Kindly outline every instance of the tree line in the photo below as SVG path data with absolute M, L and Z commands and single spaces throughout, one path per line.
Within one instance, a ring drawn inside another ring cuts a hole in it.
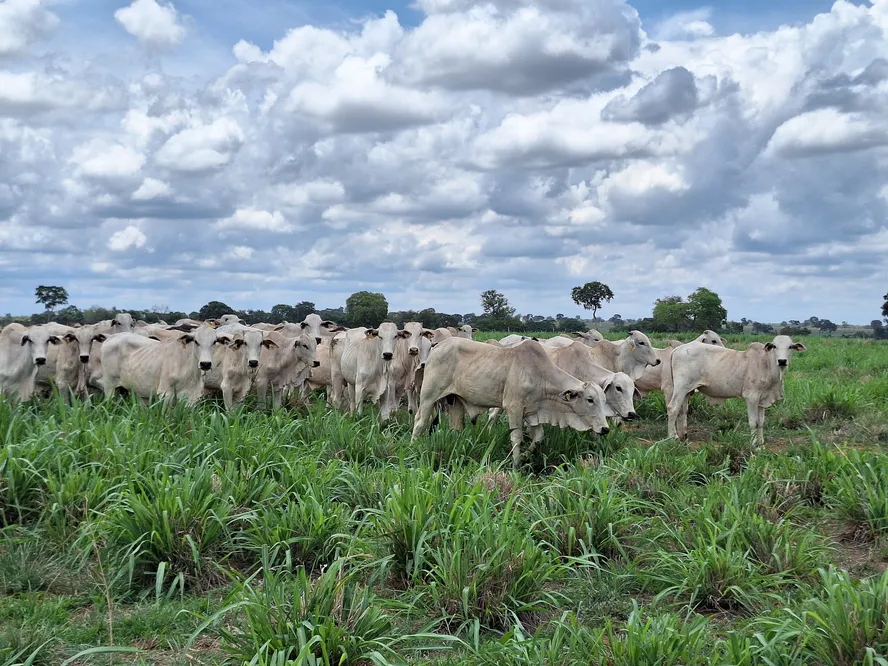
M 492 289 L 480 293 L 481 313 L 443 313 L 434 309 L 390 311 L 386 297 L 379 292 L 360 291 L 349 295 L 344 306 L 333 308 L 319 308 L 311 301 L 302 301 L 292 305 L 279 303 L 267 311 L 259 309 L 238 309 L 215 299 L 193 312 L 174 311 L 162 305 L 140 310 L 127 309 L 135 318 L 150 323 L 161 321 L 173 322 L 182 318 L 210 319 L 234 312 L 248 324 L 298 322 L 314 311 L 323 318 L 348 326 L 375 326 L 386 319 L 402 327 L 407 321 L 419 321 L 428 329 L 469 324 L 483 331 L 567 332 L 584 330 L 608 322 L 613 330 L 637 329 L 658 333 L 684 333 L 709 329 L 725 333 L 741 333 L 748 330 L 760 334 L 810 335 L 813 328 L 825 334 L 836 332 L 839 326 L 830 320 L 811 316 L 808 320 L 787 320 L 777 326 L 743 318 L 738 321 L 730 321 L 719 294 L 705 287 L 700 287 L 686 297 L 674 295 L 656 299 L 651 317 L 624 320 L 618 313 L 605 320 L 598 317 L 598 311 L 615 298 L 609 285 L 594 281 L 573 288 L 570 295 L 575 304 L 593 312 L 591 319 L 555 315 L 519 314 L 502 292 Z M 0 326 L 14 320 L 31 325 L 55 321 L 65 325 L 88 324 L 112 318 L 122 309 L 97 306 L 82 309 L 68 304 L 69 296 L 64 287 L 40 285 L 35 290 L 36 303 L 44 305 L 45 311 L 26 317 L 15 318 L 8 314 L 0 319 Z M 888 330 L 880 319 L 873 319 L 870 325 L 876 338 L 888 339 Z M 881 314 L 888 323 L 888 294 L 885 294 Z

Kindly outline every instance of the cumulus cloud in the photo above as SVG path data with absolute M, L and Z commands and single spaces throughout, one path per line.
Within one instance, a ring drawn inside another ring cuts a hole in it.
M 11 56 L 22 52 L 43 36 L 57 27 L 59 21 L 57 16 L 45 8 L 46 3 L 41 0 L 4 0 L 0 5 L 0 56 Z
M 112 234 L 107 244 L 109 249 L 115 252 L 121 252 L 133 248 L 140 248 L 144 247 L 147 241 L 147 237 L 138 227 L 130 225 Z
M 322 306 L 340 304 L 357 289 L 383 290 L 393 308 L 433 306 L 440 310 L 477 311 L 477 293 L 488 288 L 502 289 L 521 311 L 578 313 L 569 297 L 571 286 L 602 278 L 618 293 L 613 305 L 624 317 L 647 315 L 655 298 L 707 285 L 722 294 L 732 318 L 784 319 L 795 315 L 869 321 L 882 293 L 865 286 L 888 282 L 883 252 L 888 243 L 888 122 L 888 18 L 883 3 L 838 2 L 819 16 L 799 9 L 787 26 L 722 36 L 709 9 L 652 20 L 623 0 L 416 0 L 416 16 L 341 14 L 350 19 L 328 24 L 276 13 L 274 21 L 225 26 L 190 4 L 196 39 L 187 39 L 181 9 L 161 0 L 135 0 L 114 17 L 150 54 L 135 57 L 99 32 L 78 46 L 75 23 L 60 22 L 37 0 L 0 2 L 0 265 L 0 298 L 10 310 L 28 312 L 35 280 L 66 285 L 78 301 L 140 307 L 160 300 L 188 311 L 213 298 L 241 307 L 264 307 L 306 297 Z M 219 280 L 219 273 L 233 266 L 239 280 Z M 39 40 L 55 30 L 51 52 Z
M 177 12 L 172 3 L 160 4 L 155 0 L 134 0 L 131 5 L 117 10 L 114 14 L 115 20 L 130 34 L 146 47 L 152 49 L 168 49 L 181 43 L 185 37 L 186 31 L 180 20 Z

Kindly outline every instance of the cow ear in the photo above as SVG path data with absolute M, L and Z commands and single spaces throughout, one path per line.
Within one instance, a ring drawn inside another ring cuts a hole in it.
M 29 336 L 25 335 L 23 335 L 21 341 L 21 346 L 23 346 L 27 344 L 30 340 Z
M 639 391 L 636 386 L 633 391 L 633 400 L 642 400 L 642 397 Z
M 105 335 L 101 333 L 100 333 L 93 336 L 92 340 L 98 342 L 102 343 L 103 342 L 107 339 Z
M 308 324 L 304 321 L 300 323 L 300 325 L 303 330 L 307 328 L 308 326 Z
M 365 336 L 368 338 L 374 338 L 378 336 L 378 330 L 376 329 L 369 329 L 365 332 Z
M 764 345 L 764 350 L 766 351 L 770 351 L 776 348 L 776 346 L 771 342 L 769 342 Z
M 612 375 L 607 379 L 605 380 L 601 387 L 603 391 L 605 391 L 612 385 L 614 380 L 614 376 Z
M 53 336 L 49 336 L 48 341 L 49 342 L 54 345 L 57 345 L 61 344 L 61 340 L 58 336 L 52 335 Z
M 326 328 L 334 328 L 338 325 L 337 324 L 331 320 L 326 320 L 321 322 L 321 326 L 325 327 Z
M 246 326 L 247 325 L 245 320 L 241 319 L 239 319 L 238 322 L 239 323 L 242 325 Z
M 429 339 L 433 339 L 435 335 L 433 331 L 428 329 L 424 329 L 421 335 Z
M 183 335 L 178 338 L 180 342 L 181 342 L 183 347 L 187 346 L 187 344 L 194 341 L 194 337 L 193 336 L 189 334 L 184 334 L 186 335 Z
M 406 330 L 401 330 L 395 335 L 400 338 L 404 339 L 410 337 L 410 332 Z
M 147 337 L 154 340 L 161 341 L 160 337 L 159 337 L 155 335 L 152 335 Z
M 273 340 L 269 339 L 266 339 L 262 341 L 261 346 L 265 347 L 267 349 L 274 349 L 278 348 L 278 346 Z
M 538 338 L 534 336 L 533 335 L 530 339 L 534 341 L 539 341 L 539 338 Z
M 791 347 L 796 351 L 803 352 L 807 351 L 807 349 L 805 345 L 801 343 L 796 343 Z
M 231 344 L 231 338 L 228 336 L 225 335 L 221 336 L 217 336 L 216 341 L 218 344 L 229 345 Z
M 343 326 L 337 326 L 330 331 L 334 332 L 341 332 L 348 331 L 346 330 L 348 329 Z
M 581 338 L 582 336 L 580 332 L 572 331 L 568 334 L 574 337 Z
M 478 332 L 479 332 L 479 329 L 475 327 L 471 327 L 473 328 L 471 329 L 473 333 Z
M 564 390 L 560 395 L 561 399 L 567 402 L 575 399 L 579 394 L 579 392 L 575 390 Z
M 76 340 L 76 337 L 71 333 L 67 333 L 64 337 L 65 342 L 70 344 Z
M 119 326 L 120 324 L 121 323 L 116 320 L 112 320 L 111 322 L 111 326 L 113 327 L 115 326 Z
M 284 325 L 282 324 L 281 324 L 272 329 L 274 331 L 279 331 L 284 329 Z

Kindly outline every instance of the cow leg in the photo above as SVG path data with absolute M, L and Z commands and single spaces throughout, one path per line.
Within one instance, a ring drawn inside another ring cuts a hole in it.
M 457 430 L 462 430 L 464 426 L 465 410 L 463 403 L 459 399 L 455 399 L 452 404 L 447 407 L 450 429 Z
M 223 396 L 223 400 L 226 410 L 231 410 L 233 406 L 234 402 L 233 393 L 233 389 L 231 385 L 227 380 L 223 380 L 221 384 L 221 388 Z
M 282 405 L 282 401 L 284 390 L 284 386 L 277 386 L 272 385 L 272 396 L 273 408 L 276 410 L 280 409 Z
M 509 421 L 511 449 L 513 463 L 513 467 L 517 469 L 521 461 L 521 452 L 520 448 L 523 437 L 523 425 L 524 421 L 523 414 L 517 413 L 507 413 L 508 421 Z
M 759 446 L 763 446 L 764 441 L 763 432 L 763 428 L 765 417 L 765 408 L 760 406 L 759 405 L 758 409 L 757 434 Z
M 428 426 L 433 412 L 436 406 L 436 400 L 421 401 L 414 423 L 411 440 L 422 434 Z
M 492 408 L 488 410 L 488 420 L 485 428 L 492 431 L 493 428 L 497 422 L 503 410 L 500 408 Z
M 682 390 L 675 390 L 668 404 L 667 431 L 668 437 L 682 440 L 686 437 L 687 425 L 688 394 Z
M 261 379 L 257 377 L 256 382 L 257 401 L 260 408 L 265 408 L 266 404 L 268 384 L 267 379 Z
M 525 453 L 526 456 L 531 455 L 537 448 L 539 444 L 544 438 L 544 428 L 542 423 L 535 426 L 531 426 L 530 430 L 531 434 L 531 442 Z

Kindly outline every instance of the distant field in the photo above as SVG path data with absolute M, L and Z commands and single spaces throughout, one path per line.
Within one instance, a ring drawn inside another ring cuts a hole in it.
M 359 420 L 331 411 L 320 398 L 305 408 L 260 413 L 252 402 L 228 416 L 214 401 L 170 412 L 125 401 L 70 408 L 54 397 L 20 408 L 0 400 L 0 646 L 0 664 L 57 665 L 87 649 L 76 664 L 237 665 L 276 666 L 320 664 L 557 665 L 884 665 L 888 651 L 888 344 L 864 339 L 805 338 L 808 353 L 794 355 L 783 401 L 767 410 L 765 450 L 751 450 L 744 403 L 734 399 L 714 408 L 695 395 L 689 419 L 690 444 L 666 440 L 665 408 L 659 392 L 636 404 L 640 419 L 600 437 L 551 429 L 526 470 L 511 472 L 506 424 L 485 431 L 483 420 L 459 433 L 443 428 L 411 445 L 409 416 L 403 412 L 382 431 L 371 408 Z M 767 337 L 727 336 L 736 348 Z M 97 653 L 107 647 L 138 652 Z

